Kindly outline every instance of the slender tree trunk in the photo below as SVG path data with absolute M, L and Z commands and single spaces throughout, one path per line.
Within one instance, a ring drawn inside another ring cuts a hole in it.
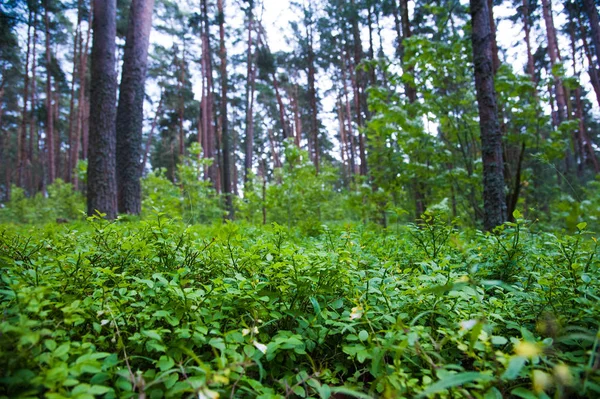
M 487 0 L 488 4 L 490 24 L 491 37 L 492 51 L 492 60 L 493 72 L 495 76 L 500 66 L 500 61 L 498 52 L 499 52 L 497 43 L 496 34 L 496 29 L 495 20 L 493 14 L 493 0 Z
M 551 3 L 552 0 L 542 0 L 543 17 L 545 22 L 548 44 L 548 52 L 552 68 L 558 63 L 560 63 L 561 59 L 558 47 L 555 27 L 553 21 Z M 555 80 L 556 92 L 557 114 L 559 124 L 567 119 L 566 110 L 567 105 L 564 88 L 561 78 L 555 74 L 554 76 Z
M 592 0 L 583 0 L 584 9 L 589 19 L 592 36 L 592 40 L 596 54 L 596 63 L 593 67 L 600 67 L 600 25 L 598 13 L 595 2 Z
M 253 154 L 254 134 L 253 108 L 255 80 L 255 70 L 252 50 L 253 40 L 252 36 L 253 26 L 253 15 L 252 2 L 250 2 L 248 14 L 247 54 L 247 65 L 246 88 L 246 110 L 245 143 L 244 174 L 244 183 L 248 182 L 252 167 Z
M 203 31 L 202 39 L 203 45 L 203 54 L 204 70 L 206 86 L 206 107 L 204 116 L 206 120 L 205 122 L 207 138 L 206 158 L 212 158 L 213 162 L 208 169 L 208 176 L 215 188 L 220 186 L 218 171 L 218 160 L 216 152 L 216 134 L 214 120 L 214 113 L 213 108 L 214 104 L 213 95 L 212 64 L 212 60 L 210 42 L 207 0 L 201 0 L 202 7 Z
M 317 175 L 319 172 L 320 163 L 319 158 L 320 154 L 319 143 L 319 131 L 317 117 L 318 113 L 317 102 L 317 97 L 315 83 L 315 62 L 314 45 L 313 38 L 314 40 L 312 21 L 310 21 L 306 27 L 307 31 L 306 32 L 308 40 L 308 53 L 307 57 L 308 67 L 308 93 L 311 112 L 311 134 L 313 141 L 313 149 L 314 153 L 313 160 Z
M 78 0 L 78 14 L 73 47 L 73 64 L 71 84 L 70 95 L 69 112 L 68 143 L 69 149 L 67 159 L 67 164 L 65 176 L 65 181 L 71 182 L 75 163 L 75 158 L 73 152 L 75 137 L 76 124 L 75 109 L 75 101 L 76 91 L 75 89 L 77 77 L 78 56 L 78 47 L 80 42 L 81 24 L 82 0 Z M 79 52 L 83 50 L 80 48 Z
M 530 20 L 528 4 L 528 0 L 522 0 L 522 8 L 521 13 L 525 36 L 525 40 L 527 52 L 527 73 L 531 76 L 531 80 L 536 84 L 535 74 L 535 70 L 534 61 L 531 43 L 531 29 L 529 21 Z
M 360 35 L 358 15 L 358 11 L 356 7 L 355 0 L 351 0 L 351 4 L 352 10 L 351 19 L 352 33 L 354 45 L 354 65 L 355 71 L 353 74 L 354 100 L 356 111 L 356 120 L 359 128 L 363 126 L 362 117 L 362 95 L 365 94 L 361 92 L 362 82 L 362 73 L 356 69 L 362 59 L 362 44 Z M 366 176 L 368 172 L 366 149 L 364 134 L 359 131 L 358 133 L 359 139 L 360 169 L 360 173 L 362 176 Z
M 150 31 L 151 31 L 154 0 L 133 0 L 130 7 L 128 24 L 124 54 L 118 106 L 116 118 L 116 173 L 118 200 L 118 209 L 120 213 L 137 214 L 141 213 L 141 201 L 140 164 L 143 123 L 143 107 Z
M 300 148 L 301 143 L 302 127 L 302 123 L 301 118 L 299 113 L 298 98 L 298 87 L 297 83 L 294 87 L 294 93 L 292 97 L 291 95 L 293 109 L 294 111 L 294 115 L 295 143 L 296 147 Z
M 185 107 L 185 103 L 184 99 L 183 90 L 185 83 L 185 58 L 186 50 L 185 52 L 186 43 L 184 38 L 182 46 L 182 57 L 180 63 L 178 59 L 176 54 L 175 57 L 175 63 L 179 68 L 179 73 L 177 85 L 177 90 L 179 94 L 178 105 L 178 121 L 179 141 L 178 139 L 179 148 L 178 155 L 182 158 L 185 154 L 185 133 L 184 129 Z
M 116 61 L 115 57 L 116 49 L 116 0 L 97 1 L 94 8 L 92 58 L 91 63 L 91 76 L 90 107 L 93 111 L 90 116 L 89 152 L 87 186 L 87 206 L 88 214 L 92 215 L 97 211 L 105 213 L 107 218 L 114 219 L 117 215 L 116 153 L 116 100 L 117 74 L 115 69 Z
M 220 64 L 221 90 L 221 106 L 220 112 L 222 140 L 222 159 L 223 157 L 222 174 L 223 192 L 225 196 L 226 207 L 228 212 L 227 219 L 234 220 L 234 212 L 231 182 L 231 155 L 230 136 L 227 109 L 228 78 L 227 73 L 227 53 L 225 44 L 224 9 L 223 0 L 218 0 L 217 3 L 218 12 L 219 30 L 220 50 L 219 48 Z
M 484 199 L 484 229 L 490 230 L 506 221 L 507 208 L 504 190 L 504 182 L 502 156 L 502 143 L 497 114 L 496 97 L 493 74 L 493 60 L 490 21 L 490 12 L 488 8 L 487 0 L 470 0 L 470 5 L 472 21 L 472 39 L 474 71 L 480 120 L 480 129 L 482 148 Z
M 87 118 L 89 106 L 87 99 L 87 76 L 87 65 L 92 24 L 93 20 L 93 0 L 90 4 L 88 27 L 86 36 L 85 47 L 82 42 L 79 47 L 84 49 L 79 53 L 79 91 L 77 115 L 77 120 L 71 158 L 73 162 L 72 168 L 75 169 L 79 158 L 80 143 L 84 137 L 82 146 L 83 148 L 83 159 L 87 158 L 87 126 L 84 122 Z M 78 176 L 76 172 L 73 176 L 73 184 L 75 189 L 78 189 Z M 79 39 L 82 40 L 82 34 Z
M 345 112 L 347 128 L 347 135 L 349 140 L 350 158 L 350 173 L 353 175 L 357 174 L 356 165 L 356 159 L 355 150 L 356 150 L 353 131 L 352 122 L 351 106 L 350 104 L 348 92 L 346 72 L 346 58 L 345 58 L 342 49 L 341 59 L 342 57 L 342 66 L 341 68 L 343 85 L 345 108 Z
M 35 152 L 39 152 L 38 136 L 36 119 L 37 89 L 37 78 L 36 74 L 37 70 L 37 37 L 38 33 L 37 24 L 38 8 L 36 8 L 33 19 L 33 30 L 32 55 L 31 78 L 30 109 L 30 118 L 29 116 L 30 127 L 28 157 L 30 163 L 33 167 L 35 159 Z M 44 175 L 39 173 L 38 168 L 31 167 L 29 171 L 29 186 L 33 193 L 36 189 L 36 175 Z M 38 158 L 35 164 L 42 165 Z
M 596 65 L 593 61 L 591 50 L 590 50 L 587 38 L 587 33 L 583 23 L 580 15 L 578 13 L 577 19 L 581 35 L 583 46 L 584 52 L 588 61 L 589 67 L 588 72 L 592 86 L 596 95 L 596 99 L 599 106 L 600 106 L 600 79 Z
M 29 72 L 30 54 L 33 11 L 29 9 L 28 25 L 27 30 L 27 39 L 26 58 L 24 79 L 23 106 L 20 133 L 18 136 L 17 145 L 17 182 L 18 186 L 24 188 L 25 184 L 26 167 L 28 162 L 27 157 L 27 136 L 28 114 L 29 86 Z
M 147 163 L 151 145 L 158 119 L 162 111 L 162 107 L 164 95 L 164 91 L 162 91 L 157 108 L 155 112 L 155 115 L 152 122 L 151 129 L 147 138 L 145 145 L 145 149 L 143 154 L 143 158 L 142 162 L 140 166 L 140 176 L 143 175 L 143 172 Z
M 54 181 L 56 174 L 55 152 L 54 127 L 54 122 L 53 118 L 54 114 L 52 87 L 52 61 L 50 41 L 48 6 L 48 0 L 45 0 L 45 9 L 44 18 L 45 24 L 46 64 L 46 124 L 45 128 L 46 142 L 46 155 L 48 179 L 48 184 L 50 184 Z
M 412 36 L 411 27 L 409 17 L 408 0 L 400 0 L 401 6 L 401 20 L 402 26 L 403 38 L 402 42 Z M 414 103 L 416 100 L 416 88 L 408 82 L 405 85 L 405 91 L 410 103 Z M 404 46 L 402 43 L 401 60 L 402 64 L 405 65 L 404 50 Z M 411 74 L 415 71 L 412 67 L 406 67 L 407 73 Z

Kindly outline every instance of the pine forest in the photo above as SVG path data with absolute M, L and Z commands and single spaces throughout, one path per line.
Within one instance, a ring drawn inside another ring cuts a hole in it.
M 356 398 L 523 399 L 600 398 L 600 0 L 0 0 L 0 398 L 92 399 L 97 398 L 257 398 Z

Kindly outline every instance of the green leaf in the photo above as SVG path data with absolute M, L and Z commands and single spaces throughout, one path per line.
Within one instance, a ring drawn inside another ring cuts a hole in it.
M 361 330 L 358 336 L 361 341 L 364 341 L 368 339 L 369 335 L 367 331 L 365 330 Z
M 157 365 L 161 371 L 165 371 L 173 367 L 175 363 L 173 359 L 171 357 L 163 355 L 163 357 L 162 355 L 157 363 Z
M 142 334 L 149 338 L 159 341 L 162 341 L 162 338 L 159 333 L 155 330 L 144 330 L 143 329 Z
M 587 223 L 585 222 L 581 222 L 576 225 L 577 229 L 581 231 L 585 229 L 587 227 Z
M 534 393 L 527 389 L 522 387 L 514 388 L 511 392 L 511 394 L 519 397 L 525 399 L 538 399 L 538 396 L 534 394 Z
M 513 356 L 510 360 L 507 368 L 503 374 L 501 378 L 508 380 L 512 380 L 518 377 L 520 373 L 526 362 L 526 358 L 521 356 Z
M 482 382 L 486 382 L 490 381 L 494 379 L 494 377 L 489 375 L 478 372 L 462 372 L 464 373 L 453 374 L 438 381 L 430 386 L 421 393 L 418 397 L 425 397 L 439 392 L 447 389 L 464 385 L 464 384 L 477 381 Z

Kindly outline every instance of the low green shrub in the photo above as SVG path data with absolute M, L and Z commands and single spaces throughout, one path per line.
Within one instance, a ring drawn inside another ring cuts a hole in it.
M 519 218 L 492 234 L 457 229 L 434 220 L 422 220 L 431 226 L 392 228 L 384 232 L 353 224 L 327 225 L 310 234 L 278 224 L 261 226 L 228 223 L 220 226 L 187 226 L 160 213 L 141 221 L 107 221 L 94 217 L 85 222 L 44 226 L 5 226 L 0 228 L 0 370 L 0 397 L 94 398 L 229 397 L 283 398 L 288 397 L 380 397 L 499 398 L 593 397 L 600 395 L 600 278 L 597 241 L 582 223 L 574 235 L 550 234 Z

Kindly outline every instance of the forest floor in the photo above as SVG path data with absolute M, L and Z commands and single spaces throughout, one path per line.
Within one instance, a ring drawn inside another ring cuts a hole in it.
M 557 235 L 538 230 L 521 220 L 492 235 L 439 223 L 378 230 L 351 224 L 334 224 L 307 235 L 280 225 L 258 226 L 231 223 L 217 226 L 190 226 L 159 216 L 145 221 L 106 221 L 99 219 L 61 224 L 0 226 L 0 344 L 0 397 L 92 398 L 137 397 L 143 398 L 308 397 L 328 398 L 355 397 L 528 398 L 600 396 L 600 274 L 596 240 L 583 223 L 574 235 Z

